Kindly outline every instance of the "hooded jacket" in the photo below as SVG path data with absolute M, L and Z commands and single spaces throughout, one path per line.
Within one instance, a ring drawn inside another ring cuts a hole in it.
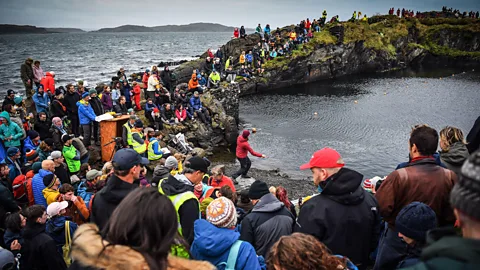
M 32 97 L 33 101 L 34 101 L 37 113 L 41 112 L 45 112 L 46 113 L 48 109 L 50 100 L 46 92 L 45 92 L 42 94 L 39 93 L 37 88 L 36 92 Z
M 427 237 L 427 242 L 428 246 L 423 250 L 420 258 L 421 262 L 409 268 L 403 268 L 410 270 L 440 270 L 463 269 L 479 269 L 480 263 L 480 240 L 469 239 L 458 237 L 454 231 L 440 228 L 428 232 Z
M 461 168 L 465 160 L 468 158 L 469 154 L 468 150 L 466 145 L 461 142 L 456 142 L 450 146 L 448 151 L 441 151 L 440 153 L 440 157 L 441 161 L 447 168 L 447 169 L 451 170 L 457 174 L 457 176 L 460 174 Z
M 193 241 L 194 237 L 194 223 L 199 217 L 199 204 L 198 200 L 194 199 L 189 199 L 182 204 L 178 210 L 179 222 L 181 226 L 182 230 L 182 234 L 185 239 L 190 245 Z M 159 186 L 159 190 L 161 189 L 166 196 L 170 196 L 175 195 L 186 192 L 194 192 L 194 186 L 184 175 L 178 174 L 176 176 L 168 175 L 167 179 L 163 180 Z
M 98 228 L 93 224 L 84 224 L 77 229 L 78 235 L 73 242 L 71 256 L 79 263 L 74 263 L 70 269 L 99 269 L 137 269 L 148 270 L 150 269 L 144 257 L 138 252 L 128 246 L 120 245 L 110 245 L 107 241 L 102 239 Z M 189 260 L 169 255 L 167 259 L 167 270 L 185 270 L 189 269 L 202 270 L 215 270 L 214 266 L 207 262 Z
M 47 204 L 48 205 L 56 201 L 57 201 L 57 199 L 60 195 L 59 191 L 50 188 L 46 188 L 42 190 L 42 193 L 46 200 Z
M 191 108 L 193 108 L 195 110 L 200 110 L 202 108 L 202 104 L 200 98 L 201 97 L 197 97 L 193 96 L 190 99 L 190 104 Z
M 43 270 L 62 270 L 67 268 L 62 256 L 58 251 L 55 241 L 45 232 L 46 225 L 37 223 L 31 224 L 28 223 L 24 231 L 24 245 L 22 245 L 22 259 L 24 259 L 25 264 L 22 265 L 22 269 Z
M 240 240 L 247 241 L 254 246 L 257 254 L 266 257 L 266 256 L 275 242 L 278 241 L 281 236 L 288 235 L 292 233 L 295 220 L 290 211 L 272 194 L 269 193 L 261 197 L 250 213 L 245 216 L 241 223 L 241 231 Z
M 40 82 L 44 87 L 44 89 L 45 93 L 49 92 L 51 94 L 55 94 L 55 81 L 53 76 L 50 72 L 46 72 L 46 73 L 45 77 L 42 78 Z
M 195 89 L 197 88 L 199 83 L 198 82 L 197 76 L 196 74 L 192 74 L 188 84 L 188 88 L 191 89 Z
M 44 207 L 48 207 L 47 202 L 43 194 L 43 190 L 47 187 L 43 184 L 43 179 L 46 175 L 51 174 L 52 174 L 52 172 L 42 169 L 40 169 L 38 173 L 33 176 L 32 181 L 32 188 L 35 201 L 35 204 L 43 205 Z
M 73 222 L 69 217 L 68 220 L 65 216 L 61 216 L 57 215 L 49 219 L 46 224 L 46 232 L 55 242 L 59 253 L 62 254 L 62 247 L 65 243 L 65 226 L 66 221 L 69 221 L 70 233 L 72 239 L 77 228 L 77 224 Z
M 37 145 L 29 138 L 31 137 L 27 137 L 24 142 L 23 152 L 24 154 L 29 151 L 38 149 L 39 143 Z
M 378 211 L 378 204 L 374 197 L 363 189 L 361 184 L 364 176 L 355 171 L 345 168 L 343 168 L 335 174 L 331 176 L 319 185 L 324 190 L 318 195 L 305 202 L 300 211 L 294 231 L 312 235 L 327 246 L 334 254 L 340 254 L 347 257 L 361 269 L 365 269 L 369 261 L 369 256 L 370 252 L 374 251 L 377 245 L 381 229 L 381 218 Z
M 91 222 L 95 223 L 100 229 L 104 228 L 108 220 L 119 203 L 132 191 L 139 186 L 138 183 L 134 183 L 130 184 L 122 180 L 113 174 L 107 183 L 104 188 L 97 192 L 93 200 L 91 215 Z
M 23 129 L 21 128 L 15 123 L 11 121 L 8 112 L 4 111 L 0 113 L 0 117 L 4 118 L 7 120 L 7 124 L 1 124 L 0 127 L 0 139 L 3 141 L 5 148 L 14 147 L 18 147 L 21 145 L 20 140 L 22 138 L 23 134 Z M 5 139 L 11 136 L 11 140 L 7 140 Z
M 248 138 L 245 138 L 241 135 L 240 134 L 237 138 L 236 157 L 239 158 L 246 158 L 249 152 L 254 156 L 258 157 L 262 157 L 262 154 L 255 152 L 251 147 L 248 142 Z
M 20 113 L 14 112 L 16 113 L 9 113 L 11 122 L 13 122 L 17 124 L 21 129 L 23 134 L 21 138 L 20 139 L 22 140 L 26 138 L 26 132 L 24 128 L 23 121 L 21 116 Z
M 78 111 L 79 120 L 81 125 L 87 125 L 93 122 L 94 121 L 96 116 L 91 105 L 87 102 L 83 100 L 82 100 L 78 102 L 77 101 Z
M 207 261 L 217 266 L 218 270 L 225 270 L 225 265 L 219 265 L 220 263 L 228 261 L 231 246 L 239 239 L 240 235 L 237 231 L 225 228 L 218 228 L 207 221 L 203 219 L 195 220 L 195 237 L 190 250 L 193 257 L 198 260 Z M 247 242 L 242 242 L 239 249 L 235 267 L 236 270 L 259 270 L 261 269 L 255 250 L 251 244 Z

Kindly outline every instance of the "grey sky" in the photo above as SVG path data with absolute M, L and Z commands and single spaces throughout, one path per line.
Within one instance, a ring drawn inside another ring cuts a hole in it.
M 87 29 L 96 29 L 106 27 L 114 27 L 126 24 L 153 26 L 171 24 L 186 24 L 194 22 L 211 22 L 234 26 L 255 27 L 258 22 L 264 25 L 268 23 L 274 28 L 295 23 L 305 18 L 319 18 L 323 9 L 327 9 L 329 19 L 334 15 L 339 15 L 342 21 L 348 19 L 354 10 L 360 11 L 368 16 L 378 13 L 386 13 L 390 7 L 397 7 L 424 11 L 429 10 L 441 10 L 442 4 L 463 10 L 480 10 L 480 0 L 413 0 L 405 1 L 383 0 L 335 0 L 277 0 L 271 1 L 249 0 L 145 0 L 141 1 L 129 0 L 0 0 L 0 24 L 24 24 L 48 27 L 71 27 Z

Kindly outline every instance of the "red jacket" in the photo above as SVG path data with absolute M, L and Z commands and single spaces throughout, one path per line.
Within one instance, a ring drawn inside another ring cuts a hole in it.
M 237 29 L 235 29 L 233 34 L 235 38 L 238 38 L 239 36 L 239 30 Z
M 258 157 L 262 157 L 262 154 L 255 152 L 251 147 L 248 142 L 248 139 L 245 138 L 241 135 L 239 135 L 237 139 L 236 157 L 239 158 L 246 158 L 249 152 L 254 156 Z
M 40 84 L 42 84 L 44 87 L 44 92 L 46 93 L 48 92 L 52 94 L 55 94 L 55 82 L 53 77 L 51 73 L 50 72 L 46 72 L 46 76 L 45 77 L 41 79 Z
M 176 117 L 180 120 L 181 119 L 185 120 L 187 116 L 187 114 L 186 109 L 184 109 L 181 111 L 180 112 L 177 108 L 177 110 L 175 110 Z
M 208 185 L 215 188 L 220 188 L 223 186 L 227 185 L 231 188 L 233 192 L 236 192 L 233 182 L 230 178 L 224 175 L 223 176 L 221 180 L 222 181 L 217 181 L 217 180 L 213 178 L 213 176 L 209 178 Z
M 148 80 L 150 75 L 148 73 L 144 73 L 142 78 L 143 88 L 147 88 L 148 86 Z

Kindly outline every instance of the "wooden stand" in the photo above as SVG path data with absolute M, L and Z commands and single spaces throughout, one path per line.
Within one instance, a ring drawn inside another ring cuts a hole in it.
M 111 143 L 115 137 L 122 137 L 122 126 L 127 122 L 130 117 L 129 115 L 123 115 L 120 117 L 109 120 L 105 120 L 100 122 L 100 134 L 102 161 L 106 162 L 111 160 L 113 156 L 113 152 L 115 151 L 115 143 Z

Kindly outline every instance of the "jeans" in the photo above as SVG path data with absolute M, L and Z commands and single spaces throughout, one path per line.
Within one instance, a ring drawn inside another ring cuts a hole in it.
M 228 74 L 226 78 L 227 82 L 234 82 L 236 78 L 236 74 Z
M 375 263 L 374 270 L 389 269 L 395 269 L 402 259 L 407 253 L 407 244 L 398 236 L 398 232 L 388 227 L 388 223 L 385 223 L 385 229 L 382 234 L 379 242 L 378 251 Z
M 83 133 L 83 143 L 85 147 L 86 147 L 90 146 L 91 142 L 92 128 L 92 124 L 90 123 L 91 124 L 86 124 L 82 125 Z
M 240 168 L 236 173 L 232 175 L 232 178 L 235 179 L 239 176 L 242 175 L 243 177 L 247 176 L 247 174 L 251 166 L 251 162 L 248 156 L 245 158 L 237 158 L 240 163 Z
M 89 162 L 90 154 L 91 153 L 89 153 L 85 154 L 85 155 L 81 157 L 80 162 L 81 160 L 81 164 L 84 164 Z

